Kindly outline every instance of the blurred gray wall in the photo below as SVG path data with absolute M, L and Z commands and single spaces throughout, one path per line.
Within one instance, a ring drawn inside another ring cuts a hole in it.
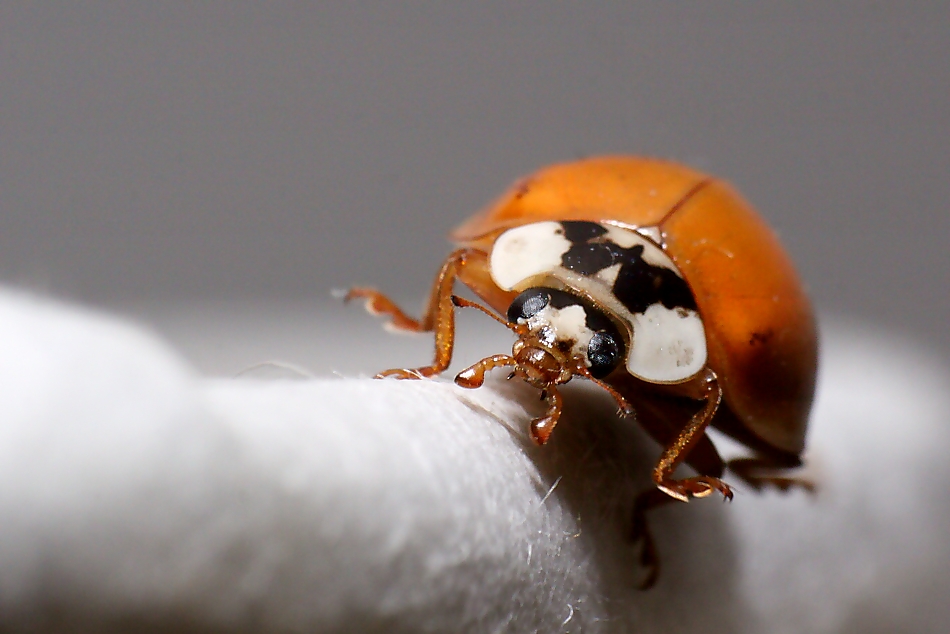
M 950 256 L 950 8 L 935 1 L 897 10 L 889 3 L 675 3 L 465 3 L 184 3 L 0 3 L 0 279 L 90 301 L 327 297 L 329 288 L 373 282 L 405 299 L 420 299 L 448 248 L 444 233 L 522 174 L 550 162 L 604 152 L 638 153 L 676 158 L 734 181 L 778 229 L 822 309 L 866 317 L 950 345 Z

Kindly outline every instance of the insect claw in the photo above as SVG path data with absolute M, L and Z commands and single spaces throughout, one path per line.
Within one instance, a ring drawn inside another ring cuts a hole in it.
M 510 380 L 514 378 L 516 376 L 516 372 L 514 371 L 513 371 L 509 373 L 506 379 L 506 380 Z

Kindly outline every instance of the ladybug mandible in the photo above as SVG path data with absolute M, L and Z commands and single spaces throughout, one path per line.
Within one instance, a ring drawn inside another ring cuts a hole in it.
M 646 158 L 609 156 L 550 166 L 518 182 L 497 201 L 459 226 L 450 236 L 460 246 L 443 262 L 421 319 L 412 319 L 376 289 L 352 288 L 346 298 L 364 297 L 371 313 L 388 315 L 396 329 L 435 332 L 435 360 L 428 367 L 386 370 L 377 377 L 418 378 L 441 374 L 452 361 L 456 306 L 476 307 L 512 330 L 518 337 L 510 354 L 491 355 L 459 373 L 454 381 L 467 389 L 482 386 L 487 371 L 507 365 L 514 375 L 540 389 L 548 411 L 531 423 L 531 435 L 538 444 L 546 443 L 560 417 L 562 401 L 556 387 L 579 375 L 609 392 L 624 412 L 637 411 L 637 421 L 665 448 L 651 475 L 659 491 L 682 502 L 718 491 L 730 499 L 733 492 L 720 478 L 726 466 L 757 488 L 765 482 L 788 488 L 794 479 L 756 475 L 756 469 L 799 467 L 818 366 L 816 329 L 811 305 L 789 259 L 771 229 L 733 189 L 724 182 L 675 163 Z M 756 456 L 724 462 L 704 431 L 711 425 L 745 444 Z M 485 306 L 451 294 L 456 279 L 483 300 Z M 684 461 L 698 471 L 696 476 L 675 480 L 673 471 Z M 639 510 L 662 502 L 646 494 L 638 504 Z

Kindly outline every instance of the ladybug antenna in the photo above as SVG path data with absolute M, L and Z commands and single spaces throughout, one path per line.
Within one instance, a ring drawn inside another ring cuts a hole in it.
M 451 301 L 457 307 L 464 307 L 477 309 L 514 332 L 519 335 L 523 334 L 526 330 L 525 326 L 521 324 L 513 323 L 507 321 L 496 314 L 487 308 L 477 303 L 462 297 L 451 295 Z

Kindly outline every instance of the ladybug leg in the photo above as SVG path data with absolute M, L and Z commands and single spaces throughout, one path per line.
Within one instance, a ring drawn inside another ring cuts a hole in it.
M 469 389 L 477 388 L 483 385 L 485 378 L 485 374 L 492 369 L 499 367 L 512 366 L 516 365 L 515 359 L 508 355 L 497 354 L 483 359 L 468 368 L 461 371 L 455 378 L 455 383 L 462 387 Z
M 420 319 L 411 318 L 397 306 L 394 302 L 374 288 L 356 287 L 349 289 L 343 298 L 344 303 L 361 297 L 366 300 L 365 305 L 367 311 L 374 315 L 390 316 L 391 320 L 388 325 L 393 328 L 410 332 L 426 332 L 432 330 L 438 313 L 441 295 L 450 295 L 451 286 L 458 274 L 458 270 L 464 263 L 470 249 L 458 249 L 449 255 L 435 278 L 423 315 Z
M 660 561 L 656 546 L 647 519 L 647 512 L 653 509 L 667 504 L 675 500 L 661 490 L 653 488 L 643 492 L 637 497 L 634 505 L 631 532 L 632 541 L 641 543 L 640 558 L 640 564 L 648 571 L 640 584 L 640 590 L 646 590 L 652 587 L 657 581 L 660 570 Z
M 769 457 L 750 457 L 730 460 L 726 466 L 742 480 L 758 491 L 770 486 L 784 492 L 799 488 L 813 495 L 816 491 L 816 486 L 810 479 L 773 475 L 768 473 L 801 466 L 801 462 L 797 457 L 792 461 Z
M 560 417 L 562 408 L 562 397 L 554 386 L 550 386 L 542 390 L 542 399 L 548 402 L 548 408 L 546 414 L 531 421 L 530 429 L 532 438 L 536 444 L 543 445 L 547 442 Z
M 711 370 L 707 370 L 706 383 L 706 402 L 702 410 L 696 413 L 670 446 L 666 448 L 654 469 L 652 476 L 657 488 L 671 497 L 687 503 L 691 497 L 705 497 L 718 490 L 727 501 L 733 498 L 731 488 L 718 478 L 706 475 L 696 476 L 680 480 L 671 479 L 673 472 L 684 460 L 690 451 L 704 435 L 705 430 L 712 419 L 721 401 L 722 393 L 716 376 Z
M 606 391 L 614 399 L 618 406 L 618 414 L 623 417 L 632 416 L 636 415 L 636 410 L 630 401 L 622 395 L 622 393 L 609 384 L 592 376 L 589 370 L 583 364 L 579 364 L 575 371 L 575 373 L 586 378 Z
M 417 320 L 404 313 L 395 303 L 376 289 L 364 287 L 355 287 L 348 290 L 343 299 L 344 303 L 359 298 L 364 298 L 366 311 L 373 315 L 386 315 L 390 317 L 390 321 L 387 326 L 397 330 L 412 332 L 423 332 L 432 329 L 424 325 L 424 320 Z
M 554 386 L 548 386 L 542 390 L 542 399 L 548 402 L 548 409 L 544 415 L 531 421 L 531 436 L 536 444 L 543 445 L 547 442 L 560 417 L 563 403 L 561 395 Z M 517 362 L 512 356 L 499 354 L 488 357 L 461 371 L 455 378 L 455 382 L 462 387 L 470 389 L 478 388 L 484 383 L 485 375 L 489 370 L 499 367 L 516 366 Z M 516 376 L 513 371 L 509 378 Z
M 388 315 L 391 319 L 390 325 L 396 329 L 414 332 L 435 331 L 435 357 L 432 365 L 411 369 L 392 369 L 378 373 L 375 378 L 391 376 L 401 379 L 415 379 L 434 376 L 444 371 L 450 365 L 454 344 L 455 325 L 454 306 L 451 298 L 453 283 L 466 263 L 466 258 L 474 254 L 473 250 L 463 248 L 455 251 L 447 258 L 435 279 L 426 307 L 421 318 L 417 320 L 406 315 L 395 303 L 375 289 L 354 287 L 344 296 L 344 301 L 365 297 L 367 310 L 374 314 Z

